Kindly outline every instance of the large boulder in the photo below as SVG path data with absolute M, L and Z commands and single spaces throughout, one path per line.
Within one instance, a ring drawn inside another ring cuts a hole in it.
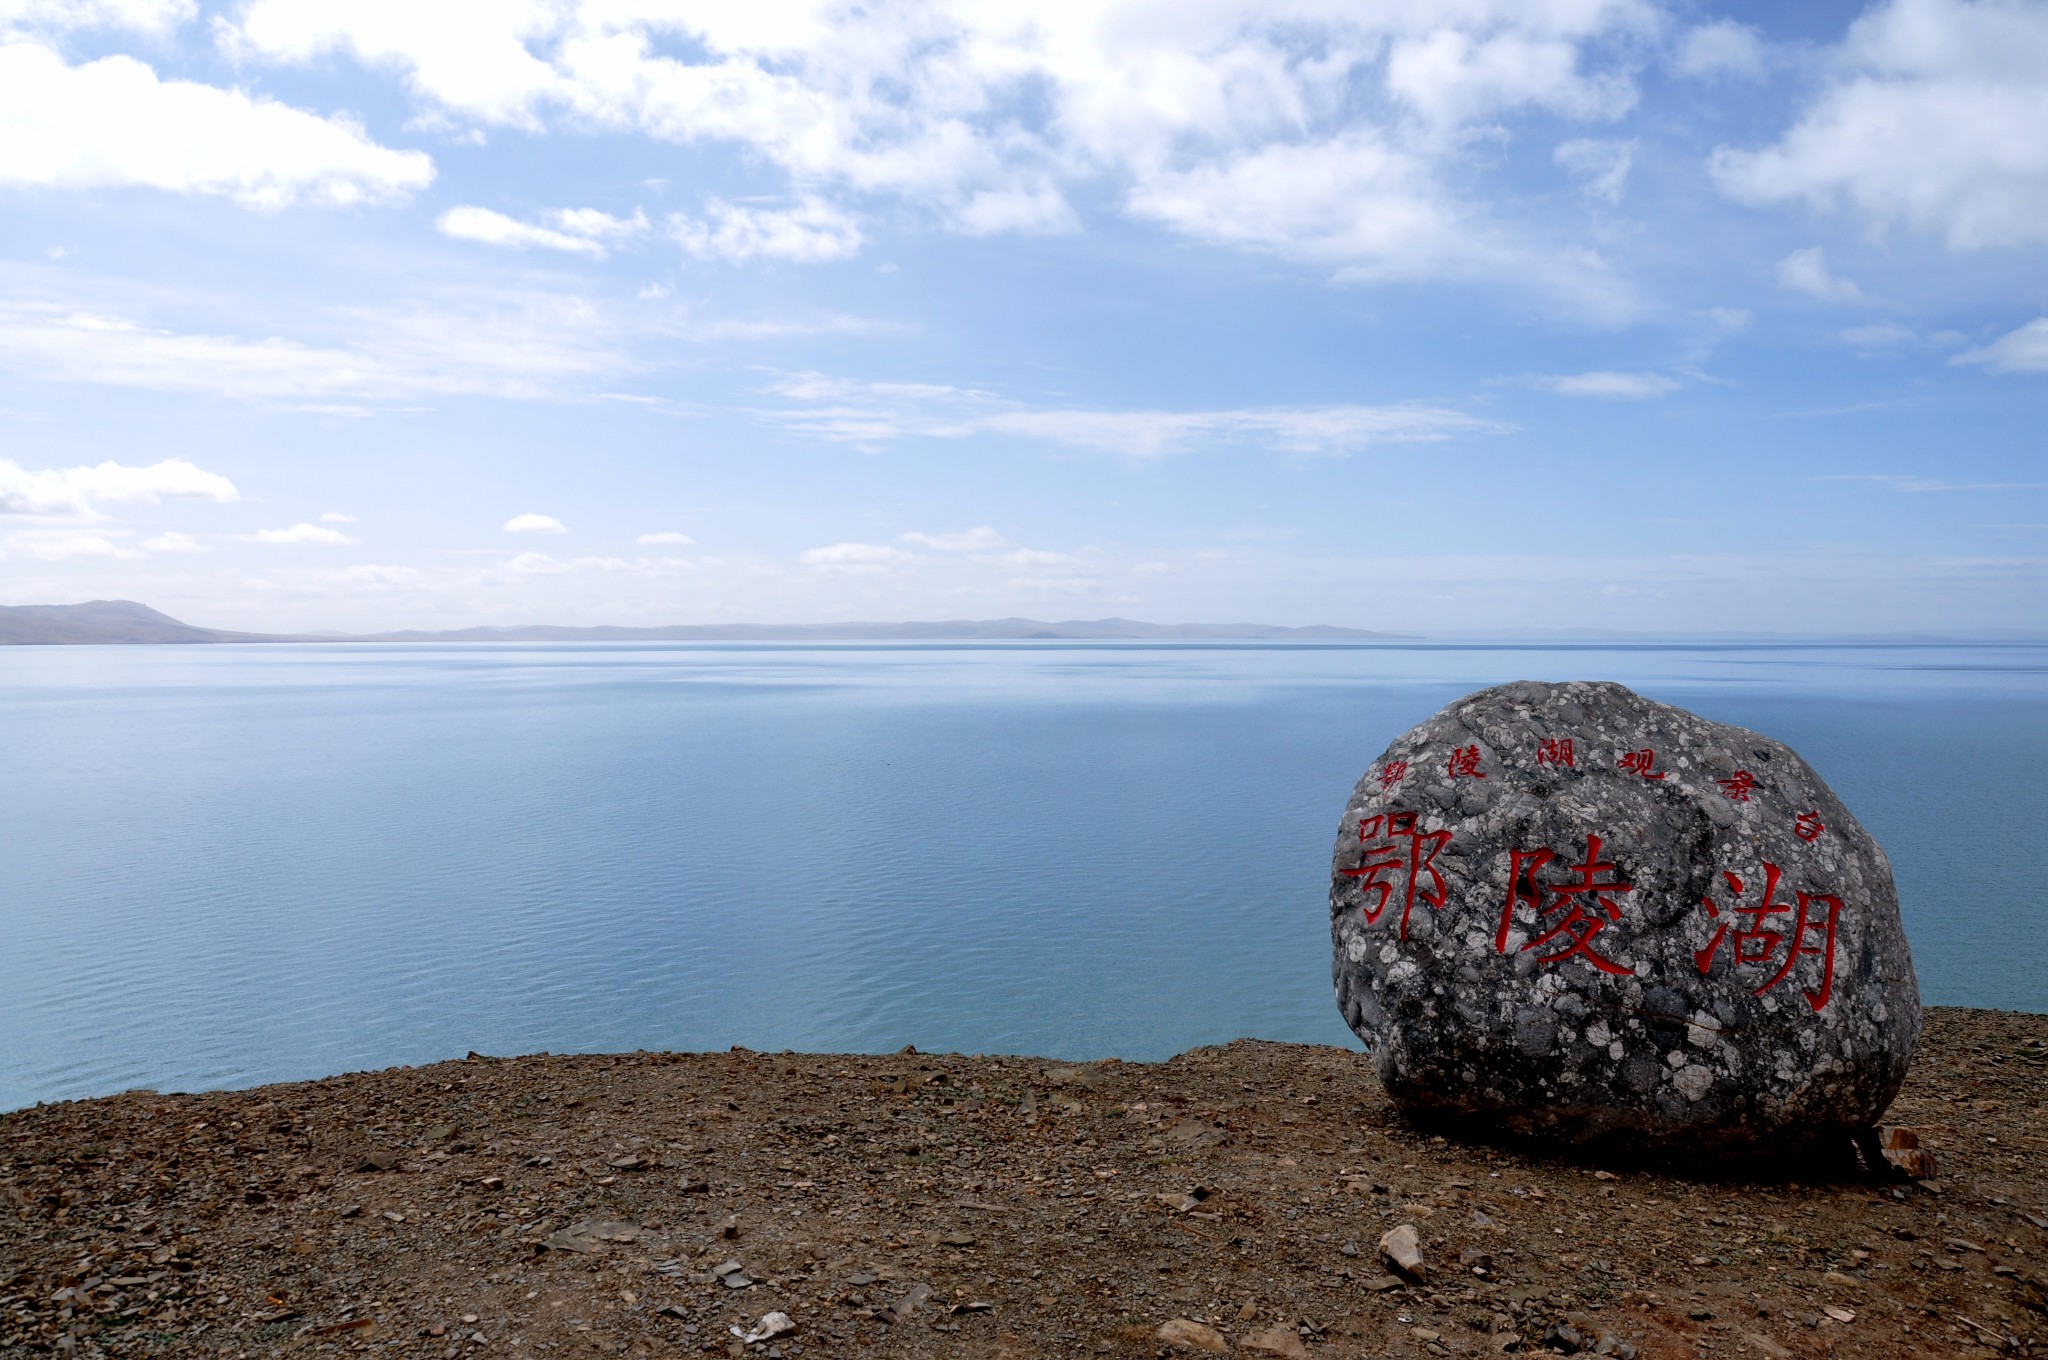
M 1396 1104 L 1415 1117 L 1478 1119 L 1489 1130 L 1711 1155 L 1799 1151 L 1868 1129 L 1896 1095 L 1922 1027 L 1918 991 L 1886 855 L 1809 766 L 1783 743 L 1647 700 L 1614 683 L 1520 683 L 1493 687 L 1458 701 L 1396 740 L 1358 783 L 1340 823 L 1330 890 L 1336 999 Z

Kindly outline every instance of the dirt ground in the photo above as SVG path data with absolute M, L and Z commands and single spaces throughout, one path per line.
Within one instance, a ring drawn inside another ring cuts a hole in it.
M 1337 1049 L 1244 1041 L 1151 1064 L 946 1055 L 656 1054 L 471 1059 L 222 1094 L 133 1093 L 0 1115 L 0 1354 L 263 1356 L 360 1352 L 426 1357 L 732 1354 L 1009 1357 L 1190 1354 L 1405 1357 L 1584 1351 L 1655 1359 L 1719 1355 L 1883 1357 L 2031 1354 L 2048 1342 L 2048 1179 L 2042 1172 L 2048 1017 L 1937 1008 L 1891 1123 L 1911 1127 L 1939 1161 L 1929 1182 L 1786 1180 L 1797 1168 L 1693 1178 L 1454 1142 L 1396 1119 L 1363 1057 Z M 1392 1271 L 1381 1239 L 1410 1223 L 1423 1259 L 1419 1280 Z M 785 1314 L 790 1330 L 745 1343 L 769 1313 Z

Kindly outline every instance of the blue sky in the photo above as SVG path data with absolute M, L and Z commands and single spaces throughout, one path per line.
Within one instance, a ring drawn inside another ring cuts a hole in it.
M 2048 3 L 1960 0 L 1726 8 L 1635 0 L 711 5 L 671 0 L 0 0 L 0 603 L 135 597 L 198 623 L 266 629 L 1104 615 L 1403 629 L 2048 630 Z

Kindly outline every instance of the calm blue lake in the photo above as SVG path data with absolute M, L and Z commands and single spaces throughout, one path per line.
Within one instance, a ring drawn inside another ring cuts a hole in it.
M 1892 854 L 1924 994 L 1930 1002 L 2048 1011 L 2048 648 L 1759 646 L 665 645 L 0 648 L 0 1108 L 126 1089 L 233 1086 L 486 1052 L 715 1048 L 975 1051 L 1150 1058 L 1237 1036 L 1353 1044 L 1329 995 L 1328 854 L 1350 786 L 1390 739 L 1461 693 L 1510 678 L 1603 679 L 1787 740 L 1819 769 Z

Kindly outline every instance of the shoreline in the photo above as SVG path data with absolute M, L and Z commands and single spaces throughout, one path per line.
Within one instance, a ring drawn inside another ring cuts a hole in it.
M 0 1117 L 0 1352 L 30 1354 L 395 1354 L 1158 1355 L 1164 1323 L 1238 1353 L 1375 1357 L 1540 1353 L 1577 1337 L 1644 1357 L 1992 1354 L 2048 1340 L 2048 1175 L 2038 1165 L 2048 1088 L 2048 1015 L 1929 1007 L 1926 1035 L 1888 1123 L 1914 1128 L 1939 1165 L 1927 1184 L 1783 1181 L 1770 1170 L 1700 1179 L 1453 1140 L 1397 1120 L 1362 1055 L 1343 1049 L 1242 1040 L 1153 1063 L 917 1054 L 661 1053 L 481 1058 L 194 1095 L 143 1092 L 33 1106 Z M 1381 1235 L 1404 1223 L 1417 1231 L 1425 1274 L 1403 1279 L 1380 1255 Z M 782 1312 L 794 1329 L 749 1344 L 729 1333 Z

